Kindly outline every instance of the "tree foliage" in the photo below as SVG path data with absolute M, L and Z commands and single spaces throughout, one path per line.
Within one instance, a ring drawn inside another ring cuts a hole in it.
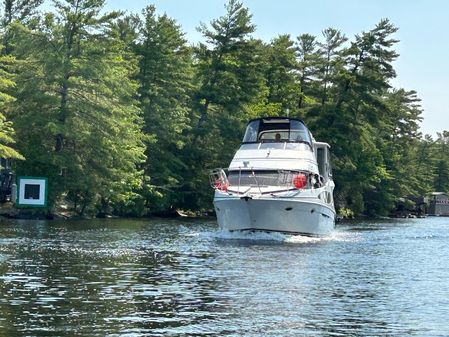
M 184 205 L 189 208 L 198 208 L 210 203 L 210 192 L 206 183 L 208 169 L 226 165 L 232 157 L 233 152 L 239 141 L 244 124 L 247 105 L 252 104 L 265 87 L 263 72 L 264 47 L 261 41 L 255 40 L 251 36 L 255 29 L 248 10 L 238 1 L 232 0 L 227 4 L 225 15 L 211 22 L 210 27 L 202 23 L 199 30 L 204 36 L 206 43 L 201 43 L 195 50 L 195 80 L 196 88 L 193 94 L 191 121 L 192 129 L 188 137 L 189 141 L 183 152 L 186 164 L 186 183 L 179 192 L 184 195 Z
M 5 46 L 0 61 L 0 156 L 27 159 L 17 162 L 17 174 L 45 176 L 49 178 L 51 206 L 64 198 L 71 201 L 79 213 L 90 211 L 126 214 L 171 213 L 179 208 L 198 211 L 211 209 L 212 194 L 208 187 L 207 170 L 217 167 L 226 167 L 240 141 L 246 122 L 254 117 L 288 115 L 303 118 L 317 139 L 331 144 L 336 185 L 336 204 L 338 208 L 369 215 L 386 214 L 400 197 L 449 190 L 449 131 L 444 131 L 435 138 L 420 135 L 420 126 L 422 110 L 417 92 L 391 86 L 395 74 L 394 63 L 398 59 L 396 33 L 398 28 L 385 18 L 372 29 L 349 38 L 336 28 L 326 28 L 319 37 L 304 32 L 296 37 L 281 34 L 268 43 L 254 38 L 256 30 L 250 11 L 238 0 L 229 0 L 222 16 L 198 28 L 204 39 L 198 45 L 189 45 L 180 26 L 166 14 L 158 15 L 155 6 L 147 6 L 140 15 L 103 11 L 104 0 L 54 0 L 54 11 L 35 15 L 42 0 L 3 0 L 1 38 Z
M 146 177 L 146 199 L 151 211 L 162 212 L 171 212 L 178 203 L 179 194 L 174 191 L 184 183 L 184 174 L 188 169 L 179 155 L 186 143 L 185 133 L 190 129 L 189 119 L 191 99 L 193 87 L 192 54 L 181 30 L 174 20 L 165 15 L 160 16 L 156 15 L 154 6 L 149 6 L 143 12 L 143 17 L 140 32 L 134 49 L 139 58 L 139 73 L 137 77 L 140 85 L 139 90 L 139 101 L 144 117 L 144 132 L 149 136 L 151 141 L 147 145 L 147 161 L 145 167 Z
M 84 212 L 86 208 L 95 201 L 102 200 L 101 206 L 107 205 L 108 201 L 123 202 L 132 197 L 132 186 L 140 184 L 140 173 L 138 166 L 145 159 L 140 111 L 134 97 L 138 85 L 131 78 L 136 72 L 136 62 L 126 54 L 120 41 L 112 37 L 109 30 L 110 23 L 118 16 L 116 12 L 101 14 L 103 0 L 74 0 L 65 2 L 55 2 L 58 13 L 47 13 L 36 30 L 21 26 L 17 27 L 18 40 L 15 47 L 16 55 L 22 60 L 17 77 L 18 86 L 14 120 L 17 126 L 21 149 L 28 159 L 17 168 L 19 173 L 46 175 L 50 177 L 50 198 L 53 203 L 64 193 L 79 206 L 79 211 Z
M 9 56 L 0 56 L 0 157 L 5 158 L 20 159 L 24 159 L 22 155 L 10 146 L 15 143 L 14 137 L 15 133 L 11 121 L 7 120 L 4 110 L 9 108 L 14 99 L 9 93 L 15 85 L 12 76 L 10 68 L 15 62 L 13 57 Z

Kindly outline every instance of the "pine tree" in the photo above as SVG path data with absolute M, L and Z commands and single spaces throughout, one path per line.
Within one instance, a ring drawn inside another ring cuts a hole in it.
M 315 122 L 321 127 L 319 136 L 331 143 L 335 157 L 334 166 L 334 172 L 337 179 L 337 199 L 353 208 L 357 213 L 367 209 L 363 199 L 365 193 L 376 191 L 380 183 L 389 178 L 382 154 L 376 144 L 376 140 L 383 113 L 387 108 L 384 99 L 384 95 L 390 88 L 389 80 L 395 76 L 394 69 L 392 63 L 398 55 L 392 48 L 397 41 L 391 36 L 398 30 L 387 19 L 382 21 L 371 30 L 356 37 L 349 47 L 341 51 L 341 60 L 336 60 L 339 67 L 332 82 L 335 83 L 332 88 L 332 104 L 323 105 L 320 115 Z
M 45 1 L 43 0 L 3 0 L 1 8 L 0 27 L 2 35 L 2 42 L 4 46 L 2 50 L 2 54 L 6 54 L 8 55 L 12 53 L 11 39 L 13 39 L 13 34 L 10 33 L 11 25 L 16 21 L 22 24 L 27 25 L 31 23 L 35 19 L 37 15 L 37 10 L 40 5 Z
M 284 113 L 288 109 L 293 112 L 298 109 L 298 93 L 301 89 L 296 80 L 295 73 L 298 66 L 296 59 L 296 49 L 289 35 L 280 35 L 271 42 L 269 46 L 267 46 L 267 68 L 265 76 L 266 78 L 268 90 L 267 102 L 271 103 L 280 104 L 280 113 Z
M 343 44 L 349 39 L 339 31 L 333 28 L 328 28 L 322 32 L 325 42 L 318 42 L 319 48 L 318 54 L 319 52 L 322 62 L 317 75 L 320 82 L 320 92 L 321 104 L 322 106 L 326 104 L 329 98 L 329 94 L 332 88 L 335 84 L 335 80 L 338 74 L 342 69 L 343 64 L 342 59 Z
M 231 113 L 235 112 L 245 104 L 251 101 L 260 87 L 261 75 L 257 70 L 258 62 L 258 44 L 250 40 L 250 34 L 254 32 L 255 27 L 251 22 L 251 16 L 247 8 L 243 7 L 242 3 L 235 0 L 230 0 L 226 7 L 226 14 L 218 19 L 211 21 L 211 29 L 203 24 L 199 30 L 206 39 L 207 44 L 201 44 L 197 50 L 197 74 L 200 87 L 196 95 L 196 101 L 200 110 L 199 127 L 203 126 L 208 117 L 210 105 L 216 105 L 226 109 Z
M 218 19 L 212 21 L 209 27 L 202 24 L 199 30 L 206 40 L 205 44 L 201 43 L 195 51 L 195 65 L 196 75 L 195 80 L 198 84 L 198 88 L 195 92 L 193 98 L 193 111 L 191 119 L 193 127 L 189 144 L 184 148 L 183 157 L 188 167 L 186 180 L 186 184 L 182 187 L 185 207 L 197 209 L 206 204 L 209 208 L 211 195 L 208 185 L 207 173 L 209 169 L 227 165 L 240 139 L 247 117 L 247 107 L 260 97 L 260 92 L 265 89 L 264 80 L 265 64 L 263 63 L 265 50 L 262 42 L 250 38 L 256 27 L 251 22 L 251 16 L 247 8 L 243 7 L 242 3 L 235 0 L 230 0 L 226 7 L 226 14 Z
M 435 158 L 438 158 L 435 165 L 434 174 L 434 182 L 433 186 L 436 191 L 445 192 L 449 192 L 449 131 L 444 131 L 437 134 L 437 138 L 434 144 L 434 154 Z
M 179 203 L 178 198 L 179 193 L 174 193 L 175 189 L 183 184 L 184 174 L 186 167 L 179 155 L 185 144 L 186 139 L 183 133 L 189 126 L 189 118 L 191 93 L 193 89 L 192 82 L 192 55 L 183 34 L 175 21 L 166 15 L 156 16 L 154 6 L 149 6 L 143 11 L 144 21 L 141 26 L 139 42 L 135 47 L 136 52 L 140 57 L 138 79 L 140 84 L 139 93 L 139 102 L 144 115 L 144 132 L 151 137 L 152 141 L 148 144 L 147 153 L 148 158 L 145 171 L 150 183 L 148 187 L 150 192 L 147 196 L 151 211 L 169 211 Z
M 392 90 L 385 94 L 385 108 L 377 125 L 375 141 L 376 147 L 380 150 L 387 174 L 373 189 L 364 193 L 365 207 L 376 214 L 380 214 L 393 208 L 394 203 L 399 199 L 427 193 L 427 186 L 421 177 L 425 174 L 427 163 L 418 165 L 418 150 L 421 135 L 418 131 L 421 112 L 420 101 L 414 91 L 401 90 Z
M 50 202 L 54 203 L 64 192 L 75 202 L 78 212 L 83 213 L 88 206 L 100 200 L 104 207 L 109 201 L 124 203 L 138 196 L 133 194 L 133 188 L 141 184 L 141 178 L 138 167 L 145 157 L 140 115 L 134 96 L 138 85 L 130 79 L 136 73 L 136 63 L 127 55 L 122 42 L 111 37 L 110 24 L 120 14 L 115 12 L 100 15 L 104 0 L 69 0 L 55 3 L 57 14 L 48 13 L 37 29 L 32 31 L 22 26 L 17 33 L 17 55 L 24 60 L 17 79 L 18 85 L 16 108 L 17 133 L 21 136 L 20 147 L 28 160 L 18 167 L 18 173 L 37 174 L 50 177 Z
M 297 43 L 296 47 L 297 51 L 298 69 L 298 78 L 297 80 L 300 88 L 299 92 L 298 107 L 299 111 L 314 101 L 313 97 L 316 96 L 316 90 L 313 85 L 315 82 L 314 80 L 317 75 L 319 70 L 318 65 L 320 58 L 316 37 L 309 34 L 301 34 L 297 39 Z
M 8 121 L 4 113 L 10 106 L 14 99 L 10 94 L 8 94 L 15 85 L 15 83 L 12 78 L 11 72 L 9 69 L 11 65 L 15 62 L 13 57 L 9 56 L 0 56 L 0 158 L 23 159 L 25 158 L 9 145 L 15 143 L 14 135 L 14 130 L 10 121 Z
M 12 23 L 15 20 L 25 23 L 35 14 L 37 9 L 45 0 L 2 0 L 2 12 L 3 16 L 1 22 L 2 26 L 6 27 Z

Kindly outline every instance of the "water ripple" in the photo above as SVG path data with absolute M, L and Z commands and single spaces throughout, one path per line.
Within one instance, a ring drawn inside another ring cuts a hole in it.
M 231 233 L 218 230 L 214 221 L 157 221 L 120 219 L 82 222 L 6 222 L 0 228 L 0 335 L 57 336 L 355 336 L 449 336 L 446 315 L 449 310 L 449 280 L 447 219 L 424 219 L 410 222 L 402 221 L 369 222 L 342 225 L 331 236 L 316 238 L 269 233 Z

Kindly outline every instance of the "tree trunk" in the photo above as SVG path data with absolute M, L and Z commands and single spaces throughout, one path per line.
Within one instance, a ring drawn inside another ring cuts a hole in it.
M 63 125 L 65 124 L 67 117 L 67 105 L 69 90 L 68 82 L 71 76 L 71 72 L 69 67 L 70 61 L 72 58 L 72 52 L 74 41 L 74 37 L 78 28 L 76 23 L 72 21 L 70 28 L 68 32 L 67 41 L 67 47 L 65 63 L 66 61 L 66 67 L 64 76 L 60 91 L 60 104 L 58 121 Z M 62 133 L 58 133 L 55 137 L 55 152 L 60 152 L 64 147 L 64 136 Z M 78 8 L 76 6 L 76 13 Z

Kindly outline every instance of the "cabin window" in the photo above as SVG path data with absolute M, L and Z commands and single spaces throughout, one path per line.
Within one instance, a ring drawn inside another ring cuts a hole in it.
M 243 143 L 253 143 L 257 142 L 266 143 L 283 143 L 287 142 L 292 143 L 306 143 L 310 145 L 312 144 L 310 133 L 303 123 L 299 120 L 279 119 L 262 119 L 250 122 L 247 127 L 243 141 Z
M 325 164 L 326 159 L 325 148 L 319 147 L 321 148 L 317 148 L 317 152 L 316 153 L 317 157 L 317 161 L 320 175 L 326 177 L 326 162 Z
M 267 130 L 269 131 L 264 131 L 260 132 L 259 136 L 259 140 L 264 141 L 280 142 L 284 142 L 288 141 L 289 137 L 289 133 L 288 131 L 278 130 Z
M 333 175 L 332 168 L 330 160 L 330 154 L 328 151 L 328 157 L 329 157 L 327 161 L 327 169 L 328 175 L 331 179 Z
M 243 141 L 245 143 L 257 142 L 258 138 L 258 132 L 259 128 L 260 120 L 257 120 L 250 122 L 247 127 Z
M 305 128 L 304 124 L 296 120 L 291 120 L 290 124 L 290 128 L 289 141 L 292 142 L 306 142 L 310 144 L 311 144 L 310 134 L 306 127 Z

